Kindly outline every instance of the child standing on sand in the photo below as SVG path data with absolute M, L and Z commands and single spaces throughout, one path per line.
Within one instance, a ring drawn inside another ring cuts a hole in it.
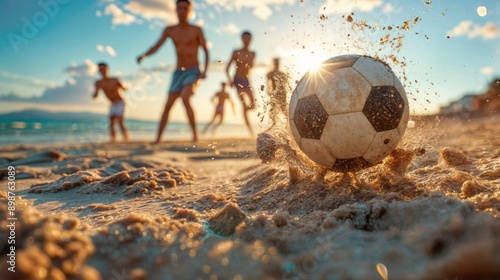
M 126 87 L 121 83 L 119 79 L 110 77 L 108 75 L 109 69 L 107 63 L 99 63 L 98 65 L 100 74 L 103 78 L 95 82 L 95 91 L 93 97 L 94 99 L 98 97 L 99 89 L 102 89 L 106 96 L 111 102 L 110 110 L 109 114 L 110 124 L 110 130 L 111 142 L 116 142 L 116 137 L 115 126 L 118 122 L 125 142 L 129 140 L 128 132 L 125 126 L 124 121 L 124 115 L 125 103 L 123 99 L 121 94 L 121 90 L 126 90 Z
M 222 89 L 214 95 L 211 99 L 212 103 L 218 104 L 216 106 L 214 115 L 212 120 L 207 124 L 202 133 L 205 134 L 208 129 L 216 119 L 218 117 L 220 118 L 218 123 L 212 128 L 212 133 L 214 134 L 217 127 L 220 126 L 223 120 L 224 114 L 224 105 L 226 100 L 231 103 L 233 113 L 235 113 L 234 104 L 229 94 L 226 90 L 226 85 L 228 85 L 225 82 L 221 83 Z

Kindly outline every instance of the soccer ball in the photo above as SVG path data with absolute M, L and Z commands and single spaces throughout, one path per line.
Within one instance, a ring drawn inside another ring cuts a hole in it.
M 388 65 L 381 61 L 367 56 L 353 55 L 345 55 L 332 58 L 323 62 L 318 70 L 307 72 L 298 83 L 291 97 L 289 119 L 291 132 L 300 149 L 313 161 L 331 170 L 339 172 L 355 172 L 379 163 L 396 148 L 407 127 L 409 115 L 409 109 L 407 96 L 402 84 Z

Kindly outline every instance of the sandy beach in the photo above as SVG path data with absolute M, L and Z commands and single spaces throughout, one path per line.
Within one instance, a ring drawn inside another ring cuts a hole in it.
M 206 140 L 199 143 L 169 142 L 153 146 L 146 142 L 49 145 L 15 145 L 0 147 L 0 235 L 1 239 L 0 274 L 2 279 L 383 279 L 377 271 L 377 263 L 385 264 L 390 279 L 500 279 L 500 139 L 499 116 L 470 119 L 413 118 L 399 148 L 381 164 L 353 174 L 323 172 L 315 166 L 294 146 L 286 127 L 258 135 L 257 139 Z M 9 165 L 15 168 L 15 212 L 10 213 L 8 200 Z M 5 241 L 13 232 L 15 241 L 15 273 L 8 272 L 11 249 Z M 10 217 L 16 217 L 15 230 L 9 229 Z

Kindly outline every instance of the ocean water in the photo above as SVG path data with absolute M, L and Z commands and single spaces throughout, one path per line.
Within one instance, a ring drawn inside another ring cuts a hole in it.
M 0 119 L 0 145 L 25 144 L 73 143 L 95 143 L 106 142 L 110 140 L 109 133 L 109 124 L 107 118 L 100 121 L 70 121 L 58 120 L 20 121 L 4 120 Z M 158 122 L 148 121 L 126 120 L 126 125 L 129 131 L 130 141 L 152 141 L 155 139 L 158 127 Z M 214 135 L 209 132 L 205 135 L 200 134 L 206 124 L 202 123 L 197 126 L 201 139 L 218 138 L 245 137 L 250 136 L 244 125 L 236 124 L 224 124 L 218 127 L 216 134 Z M 165 141 L 191 140 L 192 134 L 188 123 L 173 122 L 168 124 L 167 128 L 163 135 L 162 140 Z M 121 134 L 118 125 L 116 128 L 118 141 L 122 140 Z

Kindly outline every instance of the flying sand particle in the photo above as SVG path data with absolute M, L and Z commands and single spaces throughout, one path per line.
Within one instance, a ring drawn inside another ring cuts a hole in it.
M 480 6 L 477 8 L 477 12 L 479 16 L 483 17 L 487 15 L 487 8 L 484 6 Z
M 376 266 L 378 272 L 384 280 L 387 280 L 388 278 L 388 271 L 385 265 L 381 263 L 378 263 Z

